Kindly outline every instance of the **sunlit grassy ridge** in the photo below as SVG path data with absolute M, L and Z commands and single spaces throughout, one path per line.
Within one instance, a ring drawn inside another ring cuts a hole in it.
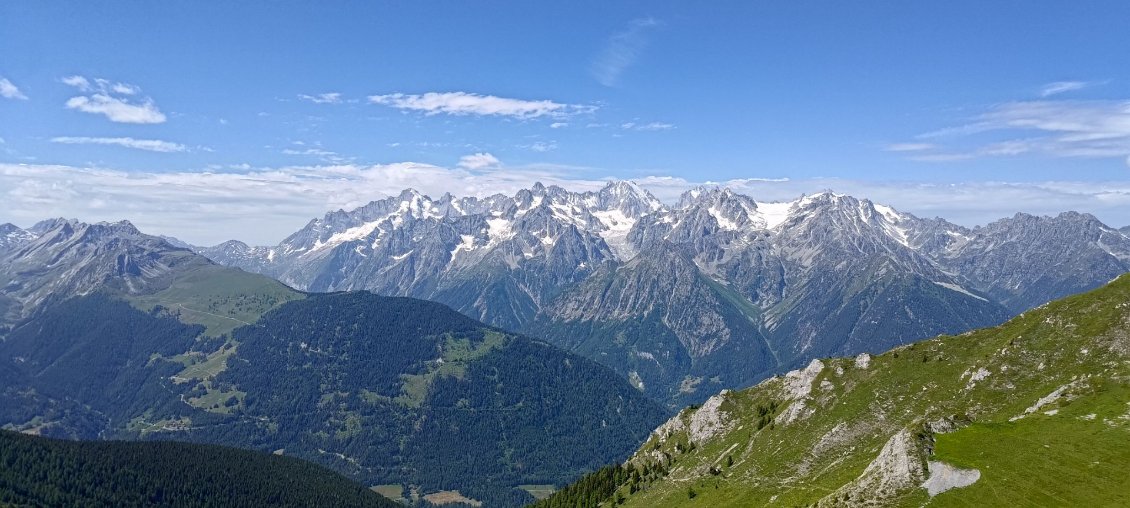
M 626 506 L 803 506 L 808 505 L 963 506 L 1130 505 L 1130 486 L 1124 480 L 1130 459 L 1130 276 L 1125 276 L 1102 288 L 1036 308 L 998 327 L 914 343 L 876 356 L 817 360 L 804 369 L 739 392 L 725 392 L 697 408 L 688 408 L 655 432 L 628 463 L 628 475 L 603 498 L 606 505 L 621 499 Z M 923 487 L 932 470 L 947 466 L 958 471 L 935 483 L 934 497 Z
M 152 294 L 127 297 L 135 306 L 147 311 L 159 305 L 176 315 L 184 323 L 205 325 L 207 336 L 218 336 L 229 333 L 234 329 L 254 322 L 264 313 L 286 302 L 303 298 L 303 294 L 267 277 L 215 265 L 206 265 L 177 277 L 167 288 Z

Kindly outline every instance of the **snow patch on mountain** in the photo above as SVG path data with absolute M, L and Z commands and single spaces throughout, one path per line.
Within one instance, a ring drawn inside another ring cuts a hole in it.
M 712 207 L 707 210 L 715 220 L 721 229 L 729 231 L 737 231 L 739 227 L 738 223 L 726 216 L 727 215 L 715 207 Z
M 775 229 L 789 218 L 790 212 L 796 203 L 796 201 L 789 201 L 787 202 L 757 202 L 756 212 L 758 217 L 763 221 L 766 229 Z
M 618 209 L 597 211 L 591 213 L 597 218 L 604 227 L 598 234 L 605 242 L 618 260 L 628 260 L 635 256 L 636 251 L 628 239 L 628 235 L 633 226 L 637 223 L 638 219 L 627 216 L 624 212 Z
M 325 242 L 320 244 L 318 248 L 325 248 L 335 246 L 342 243 L 364 239 L 374 232 L 380 225 L 383 220 L 378 220 L 365 223 L 359 226 L 353 227 L 341 232 L 331 235 Z
M 487 219 L 489 244 L 491 246 L 496 245 L 509 238 L 513 235 L 511 220 L 499 217 Z

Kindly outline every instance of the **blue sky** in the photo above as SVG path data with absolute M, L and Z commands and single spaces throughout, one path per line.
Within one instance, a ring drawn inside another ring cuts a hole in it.
M 511 192 L 536 180 L 582 189 L 609 178 L 637 179 L 666 199 L 699 182 L 728 183 L 766 201 L 827 188 L 888 203 L 920 215 L 978 224 L 1019 211 L 1050 213 L 1068 209 L 1088 210 L 1116 226 L 1130 224 L 1130 36 L 1130 3 L 1089 1 L 1086 10 L 1065 2 L 719 2 L 706 9 L 692 2 L 374 2 L 78 3 L 16 1 L 0 3 L 0 194 L 0 220 L 24 225 L 54 214 L 93 220 L 128 218 L 148 229 L 207 243 L 232 235 L 256 243 L 272 243 L 329 209 L 359 205 L 410 185 L 431 193 Z M 268 222 L 241 219 L 254 213 L 273 217 Z

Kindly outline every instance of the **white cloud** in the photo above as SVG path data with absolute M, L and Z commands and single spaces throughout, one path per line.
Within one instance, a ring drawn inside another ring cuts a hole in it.
M 334 92 L 332 93 L 323 93 L 315 95 L 311 95 L 301 94 L 297 96 L 301 99 L 318 104 L 337 104 L 342 102 L 341 93 Z
M 460 168 L 475 171 L 497 168 L 501 166 L 501 161 L 489 153 L 476 153 L 461 157 L 457 165 Z
M 1080 81 L 1059 81 L 1046 84 L 1041 88 L 1040 95 L 1042 97 L 1046 97 L 1062 93 L 1079 90 L 1087 87 L 1093 84 L 1088 82 Z
M 56 137 L 51 139 L 51 142 L 65 144 L 81 144 L 114 145 L 130 148 L 156 152 L 184 152 L 189 150 L 185 145 L 161 140 L 139 139 L 128 137 L 118 137 L 114 138 L 106 137 Z
M 605 47 L 595 59 L 590 68 L 591 73 L 603 86 L 614 86 L 618 84 L 623 73 L 629 66 L 633 65 L 648 44 L 650 31 L 661 24 L 657 20 L 650 18 L 642 18 L 631 21 L 626 29 L 613 35 Z
M 109 86 L 109 87 L 113 92 L 124 95 L 135 95 L 140 92 L 140 88 L 136 86 L 122 83 L 115 83 Z
M 82 91 L 89 91 L 91 90 L 89 81 L 85 77 L 77 75 L 66 77 L 60 79 L 63 83 L 76 88 Z
M 0 77 L 0 97 L 8 99 L 28 100 L 28 97 L 19 90 L 19 88 L 6 78 Z
M 542 116 L 561 117 L 582 113 L 590 113 L 596 110 L 595 106 L 574 105 L 559 103 L 549 100 L 527 100 L 475 94 L 464 92 L 430 92 L 423 94 L 408 94 L 398 93 L 368 96 L 368 100 L 374 104 L 383 105 L 403 110 L 422 112 L 426 115 L 446 114 L 460 116 L 470 115 L 489 116 L 502 116 L 523 119 L 537 118 Z
M 66 107 L 88 113 L 105 115 L 111 121 L 121 123 L 130 123 L 147 124 L 162 123 L 166 120 L 166 116 L 160 112 L 150 99 L 141 104 L 131 104 L 121 99 L 116 98 L 101 94 L 94 94 L 90 96 L 77 96 L 70 99 L 66 102 Z
M 918 137 L 938 142 L 935 146 L 941 153 L 912 156 L 916 160 L 959 160 L 983 157 L 1015 156 L 1024 154 L 1049 157 L 1084 158 L 1124 158 L 1130 155 L 1130 101 L 1070 101 L 1042 100 L 1010 102 L 993 106 L 972 118 L 969 124 L 941 129 Z M 982 139 L 978 135 L 994 133 L 993 140 Z M 1012 138 L 1002 141 L 998 140 L 1003 132 Z M 943 141 L 949 141 L 959 149 L 944 146 Z
M 555 122 L 550 124 L 550 127 L 554 129 L 562 128 L 566 127 L 570 124 L 566 122 Z
M 71 97 L 65 104 L 67 108 L 93 114 L 105 115 L 111 121 L 119 123 L 153 124 L 166 122 L 166 117 L 157 107 L 152 98 L 146 98 L 140 101 L 134 101 L 130 99 L 142 90 L 134 85 L 95 78 L 93 82 L 84 77 L 78 75 L 62 78 L 63 83 L 90 94 Z
M 676 128 L 673 124 L 658 122 L 652 122 L 643 124 L 632 122 L 621 123 L 621 128 L 626 130 L 649 131 L 655 131 L 670 130 Z

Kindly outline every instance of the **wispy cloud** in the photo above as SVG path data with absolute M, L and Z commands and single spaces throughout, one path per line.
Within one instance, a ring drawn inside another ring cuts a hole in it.
M 0 77 L 0 96 L 7 99 L 28 100 L 28 97 L 19 90 L 19 88 L 6 78 Z
M 339 155 L 335 152 L 319 148 L 293 149 L 290 148 L 282 150 L 282 153 L 288 155 L 299 155 L 322 156 L 332 156 Z
M 457 164 L 457 167 L 468 170 L 475 171 L 498 168 L 501 166 L 500 159 L 489 153 L 477 153 L 463 156 L 462 156 Z
M 557 129 L 561 128 L 568 127 L 569 123 L 567 122 L 554 122 L 550 124 L 550 128 Z
M 1086 88 L 1095 84 L 1094 82 L 1078 81 L 1059 81 L 1046 84 L 1040 89 L 1040 96 L 1045 98 L 1054 95 Z
M 299 99 L 305 100 L 317 104 L 337 104 L 342 102 L 342 97 L 341 93 L 334 92 L 330 93 L 323 93 L 314 95 L 298 94 Z
M 883 151 L 898 152 L 912 152 L 930 150 L 936 148 L 936 145 L 929 143 L 896 143 L 885 146 Z
M 296 156 L 303 156 L 316 157 L 323 161 L 334 164 L 343 164 L 351 162 L 354 158 L 344 156 L 336 152 L 323 148 L 320 142 L 307 143 L 302 141 L 294 141 L 292 147 L 281 150 L 281 154 Z
M 913 142 L 890 146 L 929 147 L 922 150 L 901 150 L 913 153 L 914 160 L 935 161 L 962 160 L 975 158 L 1026 155 L 1068 158 L 1114 158 L 1123 159 L 1130 156 L 1130 100 L 1086 101 L 1052 100 L 1010 102 L 992 106 L 970 119 L 969 123 L 922 134 L 918 137 L 933 143 Z M 916 153 L 927 149 L 935 150 L 932 154 Z
M 461 92 L 431 92 L 423 94 L 408 94 L 398 93 L 368 96 L 369 101 L 374 104 L 383 105 L 403 110 L 421 112 L 427 115 L 445 114 L 459 116 L 471 115 L 484 116 L 502 116 L 523 119 L 539 118 L 544 116 L 558 118 L 581 113 L 590 113 L 596 110 L 596 106 L 590 106 L 558 103 L 551 100 L 526 100 L 468 93 Z
M 97 78 L 91 80 L 78 75 L 61 78 L 63 83 L 89 94 L 72 97 L 65 104 L 67 108 L 93 114 L 100 114 L 105 116 L 111 121 L 119 123 L 152 124 L 162 123 L 166 121 L 166 117 L 157 107 L 150 97 L 136 102 L 130 98 L 140 93 L 141 89 L 134 85 Z
M 604 86 L 616 86 L 625 70 L 636 62 L 639 56 L 649 43 L 650 32 L 662 23 L 650 17 L 632 20 L 625 29 L 611 36 L 606 46 L 595 59 L 590 68 L 591 74 Z
M 185 145 L 161 140 L 139 139 L 128 137 L 56 137 L 51 139 L 52 143 L 74 144 L 114 145 L 129 148 L 164 153 L 189 151 Z
M 538 141 L 530 144 L 520 145 L 519 148 L 522 148 L 537 152 L 543 153 L 555 150 L 559 147 L 555 141 Z
M 657 122 L 644 123 L 630 122 L 622 123 L 620 127 L 625 130 L 648 131 L 657 131 L 670 130 L 675 128 L 675 125 L 669 123 Z

